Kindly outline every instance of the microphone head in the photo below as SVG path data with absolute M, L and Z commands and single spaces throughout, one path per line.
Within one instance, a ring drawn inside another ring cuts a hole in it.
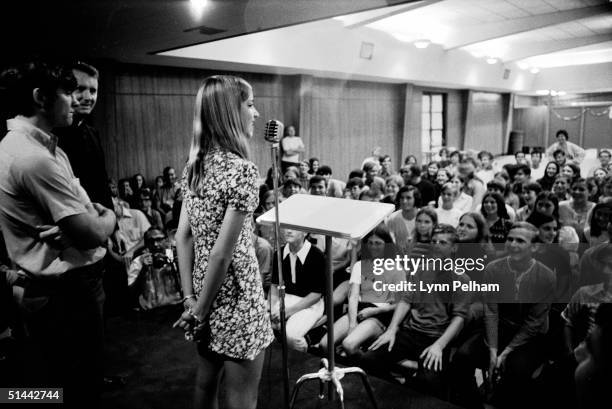
M 270 120 L 265 124 L 264 135 L 265 140 L 274 143 L 278 143 L 282 137 L 284 127 L 283 123 L 277 120 Z

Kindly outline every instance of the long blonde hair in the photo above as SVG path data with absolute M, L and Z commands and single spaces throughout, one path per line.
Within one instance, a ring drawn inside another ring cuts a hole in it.
M 241 117 L 241 104 L 248 99 L 252 88 L 244 79 L 233 76 L 218 75 L 206 78 L 200 87 L 196 97 L 193 127 L 193 135 L 187 167 L 187 183 L 191 191 L 198 192 L 205 169 L 204 162 L 205 157 L 211 149 L 216 148 L 234 153 L 244 159 L 249 159 L 249 150 L 247 140 L 247 131 Z

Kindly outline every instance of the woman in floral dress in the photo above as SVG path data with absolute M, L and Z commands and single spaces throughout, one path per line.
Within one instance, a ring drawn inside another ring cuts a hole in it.
M 229 76 L 214 76 L 205 79 L 196 98 L 193 138 L 188 163 L 184 171 L 182 185 L 184 197 L 176 239 L 185 311 L 174 325 L 185 329 L 187 337 L 197 341 L 199 361 L 195 399 L 195 408 L 216 408 L 218 404 L 218 382 L 222 369 L 225 369 L 226 408 L 255 408 L 265 348 L 274 340 L 264 298 L 263 289 L 252 239 L 252 214 L 258 203 L 257 167 L 248 160 L 248 140 L 253 134 L 254 121 L 259 115 L 254 106 L 251 86 L 241 78 Z

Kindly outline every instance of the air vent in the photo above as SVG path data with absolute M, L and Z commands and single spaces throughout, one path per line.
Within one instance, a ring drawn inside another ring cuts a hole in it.
M 223 29 L 219 29 L 207 26 L 198 26 L 200 27 L 196 27 L 184 30 L 184 32 L 188 32 L 197 31 L 201 34 L 204 35 L 209 35 L 207 36 L 219 34 L 224 32 L 227 31 Z

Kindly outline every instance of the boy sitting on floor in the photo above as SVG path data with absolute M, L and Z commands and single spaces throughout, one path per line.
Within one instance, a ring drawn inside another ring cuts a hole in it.
M 284 229 L 282 233 L 286 243 L 282 251 L 282 268 L 283 278 L 286 290 L 285 301 L 287 323 L 286 328 L 287 341 L 289 346 L 294 349 L 305 352 L 308 348 L 308 344 L 305 338 L 306 334 L 324 314 L 324 304 L 322 296 L 324 287 L 325 258 L 322 252 L 305 239 L 305 233 L 297 230 Z M 272 282 L 270 294 L 271 300 L 271 317 L 273 326 L 278 328 L 280 324 L 280 315 L 279 306 L 277 254 L 274 255 Z

